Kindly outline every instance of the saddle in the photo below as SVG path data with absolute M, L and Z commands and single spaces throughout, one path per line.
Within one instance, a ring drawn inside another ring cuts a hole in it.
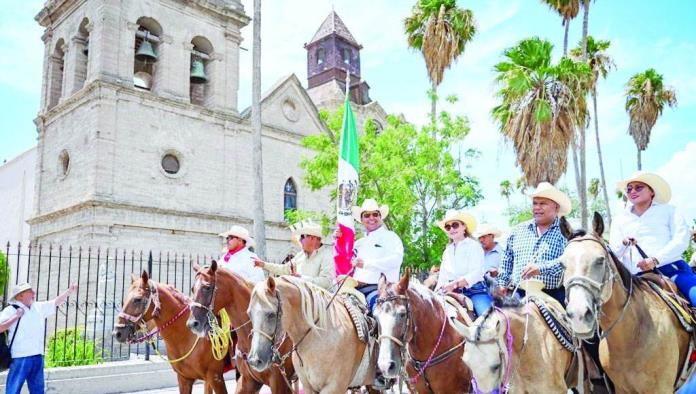
M 354 325 L 358 337 L 362 342 L 367 343 L 377 338 L 377 322 L 371 315 L 370 317 L 366 304 L 358 297 L 352 293 L 341 293 L 338 297 L 346 308 Z
M 640 276 L 648 283 L 650 287 L 667 305 L 677 318 L 684 329 L 694 336 L 694 329 L 696 325 L 696 311 L 679 291 L 674 282 L 662 275 L 650 272 Z
M 445 306 L 445 312 L 450 319 L 457 320 L 466 325 L 471 326 L 476 318 L 472 300 L 461 293 L 449 292 L 444 296 Z

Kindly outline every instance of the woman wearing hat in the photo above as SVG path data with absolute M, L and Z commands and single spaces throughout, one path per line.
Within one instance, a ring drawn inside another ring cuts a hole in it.
M 237 225 L 233 225 L 228 231 L 218 234 L 226 241 L 226 248 L 223 253 L 218 262 L 219 266 L 227 269 L 239 275 L 246 280 L 255 283 L 265 280 L 263 270 L 255 266 L 254 262 L 259 257 L 248 248 L 255 246 L 254 240 L 250 235 L 247 229 Z
M 291 227 L 293 241 L 302 247 L 302 251 L 296 255 L 286 264 L 277 264 L 265 262 L 259 259 L 255 260 L 254 264 L 264 270 L 276 275 L 294 275 L 325 289 L 329 289 L 335 278 L 335 271 L 333 257 L 333 251 L 322 244 L 323 235 L 321 225 L 315 223 L 311 221 L 305 221 Z
M 670 185 L 661 177 L 654 173 L 639 171 L 629 178 L 618 183 L 617 187 L 624 193 L 630 204 L 614 218 L 610 233 L 610 242 L 613 250 L 617 251 L 624 265 L 634 274 L 655 270 L 672 279 L 680 290 L 690 301 L 692 305 L 696 305 L 696 277 L 686 262 L 682 259 L 682 255 L 688 246 L 690 231 L 684 218 L 673 206 L 668 204 L 671 197 Z
M 490 308 L 492 300 L 483 281 L 485 271 L 484 262 L 484 252 L 480 243 L 471 237 L 476 228 L 476 221 L 472 215 L 461 211 L 449 210 L 446 214 L 444 219 L 437 224 L 446 233 L 450 241 L 443 254 L 436 288 L 447 292 L 452 291 L 460 291 L 472 300 L 476 314 L 480 316 Z

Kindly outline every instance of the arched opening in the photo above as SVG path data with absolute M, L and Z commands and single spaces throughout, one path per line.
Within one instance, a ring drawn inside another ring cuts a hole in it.
M 75 39 L 76 43 L 75 49 L 77 50 L 76 56 L 75 75 L 75 86 L 74 91 L 77 91 L 83 87 L 86 80 L 89 61 L 89 32 L 88 30 L 89 20 L 85 17 L 80 24 L 77 35 Z
M 192 104 L 201 105 L 206 106 L 209 102 L 212 90 L 211 79 L 213 47 L 209 40 L 201 36 L 197 36 L 192 39 L 191 43 L 193 46 L 191 54 L 190 73 L 190 100 Z
M 325 58 L 326 56 L 325 49 L 321 47 L 317 49 L 316 56 L 316 61 L 318 65 L 320 65 L 324 63 L 326 59 Z
M 351 50 L 348 48 L 343 48 L 342 53 L 342 59 L 345 64 L 350 64 L 351 60 Z
M 51 108 L 58 104 L 63 92 L 63 83 L 64 71 L 65 55 L 64 50 L 65 42 L 61 37 L 56 43 L 50 60 L 51 62 L 50 72 L 48 109 Z
M 284 214 L 287 214 L 288 211 L 297 210 L 297 188 L 295 183 L 292 178 L 288 178 L 284 186 Z
M 152 91 L 153 87 L 154 78 L 157 71 L 158 51 L 159 44 L 161 43 L 162 31 L 161 25 L 154 19 L 147 17 L 141 17 L 136 22 L 138 26 L 134 38 L 135 42 L 134 47 L 134 86 L 139 89 Z

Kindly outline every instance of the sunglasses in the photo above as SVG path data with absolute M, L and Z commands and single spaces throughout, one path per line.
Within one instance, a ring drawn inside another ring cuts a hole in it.
M 227 236 L 226 240 L 227 238 L 228 241 L 234 239 L 241 239 L 238 237 L 230 235 L 231 236 Z
M 636 192 L 640 192 L 642 191 L 647 187 L 644 185 L 640 185 L 630 186 L 630 185 L 626 187 L 626 193 L 631 193 L 634 189 Z
M 382 217 L 380 216 L 382 215 L 378 212 L 366 212 L 368 213 L 363 213 L 362 216 L 363 219 L 367 219 L 371 217 L 376 218 Z
M 448 231 L 451 229 L 455 229 L 455 230 L 459 228 L 460 227 L 460 223 L 458 222 L 454 222 L 450 224 L 445 224 L 444 228 L 445 228 L 446 231 Z

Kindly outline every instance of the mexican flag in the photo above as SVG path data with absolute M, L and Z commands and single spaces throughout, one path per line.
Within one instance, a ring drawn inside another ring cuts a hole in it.
M 341 237 L 336 239 L 334 260 L 335 264 L 336 275 L 348 274 L 352 269 L 352 261 L 355 236 L 355 229 L 352 208 L 356 201 L 358 192 L 359 176 L 359 153 L 357 132 L 355 124 L 355 120 L 350 103 L 348 93 L 344 106 L 344 116 L 339 148 L 338 174 L 337 181 L 338 188 L 337 199 L 337 226 L 341 233 Z

